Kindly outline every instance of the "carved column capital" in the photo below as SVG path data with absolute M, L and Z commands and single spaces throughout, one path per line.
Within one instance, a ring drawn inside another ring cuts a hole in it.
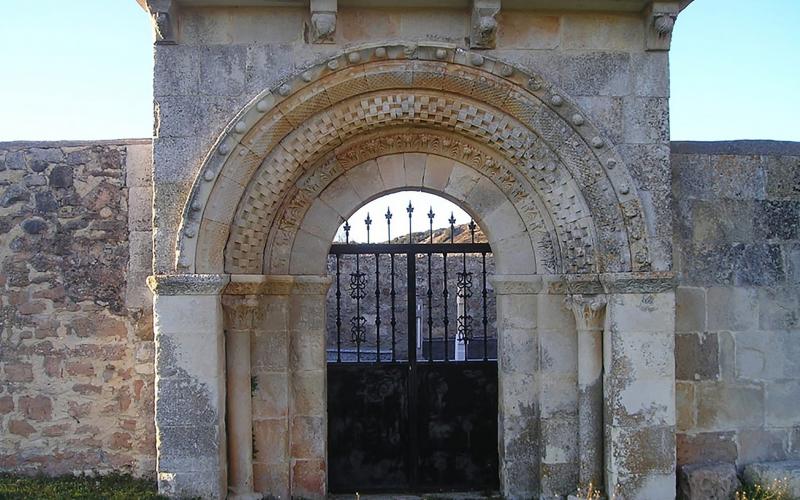
M 226 319 L 226 324 L 228 330 L 235 331 L 244 331 L 251 332 L 263 318 L 263 309 L 257 295 L 225 295 L 222 299 L 222 304 Z
M 574 294 L 565 296 L 565 305 L 570 308 L 575 316 L 576 324 L 577 331 L 602 331 L 604 328 L 605 312 L 607 301 L 605 295 L 592 295 Z
M 176 3 L 172 0 L 146 0 L 147 9 L 150 15 L 155 34 L 155 43 L 160 45 L 163 44 L 175 44 L 177 35 L 177 22 Z
M 477 49 L 492 49 L 496 47 L 497 22 L 496 17 L 500 10 L 500 0 L 473 0 L 472 5 L 471 30 L 470 39 L 470 48 Z

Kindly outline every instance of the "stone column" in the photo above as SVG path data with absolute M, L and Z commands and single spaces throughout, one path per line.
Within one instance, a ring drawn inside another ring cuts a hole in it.
M 500 480 L 501 492 L 506 499 L 539 498 L 539 465 L 540 459 L 539 438 L 538 371 L 539 364 L 536 313 L 537 309 L 537 295 L 541 290 L 541 278 L 530 275 L 495 275 L 490 278 L 495 292 L 497 307 L 499 390 L 498 414 Z
M 226 435 L 225 426 L 225 370 L 223 320 L 220 293 L 229 280 L 225 275 L 184 275 L 152 275 L 147 281 L 154 294 L 153 307 L 156 356 L 155 369 L 155 418 L 157 442 L 157 474 L 160 493 L 173 497 L 225 498 L 227 491 Z
M 326 298 L 331 279 L 326 276 L 295 276 L 290 301 L 289 326 L 290 413 L 289 449 L 291 460 L 291 496 L 312 499 L 322 499 L 326 497 L 327 445 L 326 386 L 326 355 L 325 316 Z
M 251 341 L 263 315 L 263 305 L 260 300 L 265 276 L 232 276 L 223 298 L 223 305 L 226 317 L 227 403 L 227 416 L 229 483 L 229 498 L 254 500 L 262 496 L 254 493 L 253 478 L 253 432 L 251 352 Z
M 604 382 L 605 420 L 606 491 L 609 497 L 621 499 L 645 498 L 655 500 L 676 498 L 675 463 L 675 380 L 674 335 L 675 303 L 671 273 L 641 274 L 643 275 L 600 275 L 608 298 L 604 350 L 605 378 Z
M 566 302 L 571 308 L 575 316 L 578 348 L 577 361 L 578 399 L 577 403 L 578 415 L 578 440 L 579 484 L 583 487 L 587 487 L 591 484 L 594 489 L 603 489 L 603 386 L 602 382 L 603 362 L 603 333 L 606 301 L 604 296 L 576 295 L 567 296 Z

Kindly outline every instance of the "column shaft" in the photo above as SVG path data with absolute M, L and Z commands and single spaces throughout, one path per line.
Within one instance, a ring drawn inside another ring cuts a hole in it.
M 603 387 L 602 379 L 603 365 L 603 329 L 606 302 L 603 296 L 572 295 L 566 298 L 575 316 L 576 323 L 578 354 L 577 374 L 578 386 L 578 437 L 579 483 L 582 487 L 603 488 Z
M 226 332 L 227 386 L 227 411 L 229 478 L 229 491 L 233 498 L 256 498 L 253 487 L 253 448 L 251 366 L 251 340 L 258 317 L 261 312 L 261 305 L 256 295 L 226 295 L 223 300 L 227 317 Z

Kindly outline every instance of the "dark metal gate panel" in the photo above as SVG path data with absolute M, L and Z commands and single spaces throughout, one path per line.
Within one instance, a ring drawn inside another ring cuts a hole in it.
M 368 244 L 334 244 L 330 250 L 335 278 L 335 318 L 331 318 L 333 350 L 328 357 L 328 486 L 331 493 L 378 492 L 414 492 L 496 490 L 498 485 L 496 335 L 490 335 L 486 262 L 491 250 L 487 243 L 475 243 L 476 224 L 470 222 L 471 243 L 454 243 L 454 219 L 451 214 L 449 242 L 433 243 L 433 210 L 428 213 L 431 228 L 430 243 L 369 244 L 370 217 L 366 219 Z M 441 258 L 441 273 L 432 272 L 432 263 Z M 342 271 L 344 258 L 353 258 L 351 269 Z M 468 266 L 468 255 L 478 259 Z M 397 284 L 405 283 L 405 290 L 398 290 Z M 410 221 L 413 207 L 407 209 Z
M 367 365 L 343 363 L 330 363 L 328 367 L 328 446 L 329 490 L 334 493 L 382 491 L 401 491 L 409 487 L 408 451 L 409 433 L 407 416 L 408 408 L 408 367 L 402 364 Z
M 418 489 L 425 491 L 455 491 L 496 490 L 498 485 L 497 424 L 497 363 L 485 362 L 419 364 L 418 406 L 419 472 Z

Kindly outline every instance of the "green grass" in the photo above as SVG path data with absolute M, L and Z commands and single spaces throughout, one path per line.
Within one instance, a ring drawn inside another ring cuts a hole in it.
M 99 476 L 70 476 L 52 477 L 38 476 L 32 477 L 7 474 L 0 474 L 0 499 L 4 500 L 17 499 L 44 499 L 48 500 L 77 499 L 92 499 L 125 500 L 132 499 L 153 500 L 167 498 L 157 494 L 157 487 L 154 481 L 142 479 L 136 479 L 129 475 L 116 473 Z

